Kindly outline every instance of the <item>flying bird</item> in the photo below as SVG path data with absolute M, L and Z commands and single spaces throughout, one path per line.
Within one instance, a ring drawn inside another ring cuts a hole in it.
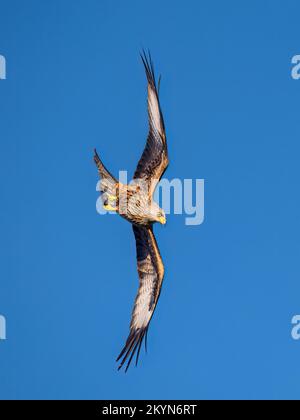
M 145 147 L 134 174 L 133 181 L 127 185 L 120 183 L 104 166 L 95 149 L 94 160 L 97 166 L 100 178 L 100 189 L 104 208 L 109 211 L 115 211 L 132 224 L 136 245 L 137 267 L 139 279 L 139 287 L 133 308 L 130 326 L 130 331 L 124 347 L 117 359 L 120 363 L 119 370 L 127 361 L 126 372 L 136 352 L 136 366 L 138 361 L 142 343 L 145 338 L 145 346 L 147 350 L 147 332 L 160 295 L 164 274 L 164 267 L 158 246 L 153 231 L 153 225 L 156 221 L 162 224 L 166 223 L 166 214 L 153 199 L 153 194 L 158 183 L 169 164 L 165 127 L 159 99 L 159 86 L 156 82 L 153 64 L 150 53 L 146 54 L 144 50 L 141 56 L 147 78 L 149 131 Z

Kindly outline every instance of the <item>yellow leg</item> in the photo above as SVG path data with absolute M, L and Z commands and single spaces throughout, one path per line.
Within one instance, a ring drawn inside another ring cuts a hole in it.
M 106 193 L 106 195 L 109 201 L 113 201 L 117 200 L 117 197 L 113 195 Z
M 103 205 L 103 208 L 108 211 L 117 211 L 117 208 L 113 207 L 109 204 L 105 204 L 107 205 Z

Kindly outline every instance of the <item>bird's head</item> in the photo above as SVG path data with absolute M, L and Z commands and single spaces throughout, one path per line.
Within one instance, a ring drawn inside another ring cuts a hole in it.
M 166 216 L 164 210 L 159 207 L 157 203 L 153 202 L 152 203 L 151 208 L 150 213 L 151 211 L 151 215 L 150 218 L 152 222 L 158 222 L 164 225 L 166 224 Z
M 166 223 L 166 216 L 164 210 L 160 209 L 157 214 L 157 221 L 162 224 L 165 225 Z

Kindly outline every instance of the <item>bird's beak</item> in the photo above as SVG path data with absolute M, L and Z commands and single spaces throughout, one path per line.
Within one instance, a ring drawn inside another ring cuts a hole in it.
M 159 222 L 164 225 L 166 224 L 166 218 L 164 216 L 160 216 L 162 217 L 159 217 Z

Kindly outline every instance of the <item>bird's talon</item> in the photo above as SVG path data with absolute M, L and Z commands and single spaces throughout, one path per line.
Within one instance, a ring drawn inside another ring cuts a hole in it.
M 116 201 L 117 199 L 117 197 L 113 195 L 109 194 L 106 194 L 109 201 Z
M 105 204 L 104 206 L 103 204 L 103 208 L 108 211 L 117 211 L 117 208 L 113 207 L 109 204 Z

